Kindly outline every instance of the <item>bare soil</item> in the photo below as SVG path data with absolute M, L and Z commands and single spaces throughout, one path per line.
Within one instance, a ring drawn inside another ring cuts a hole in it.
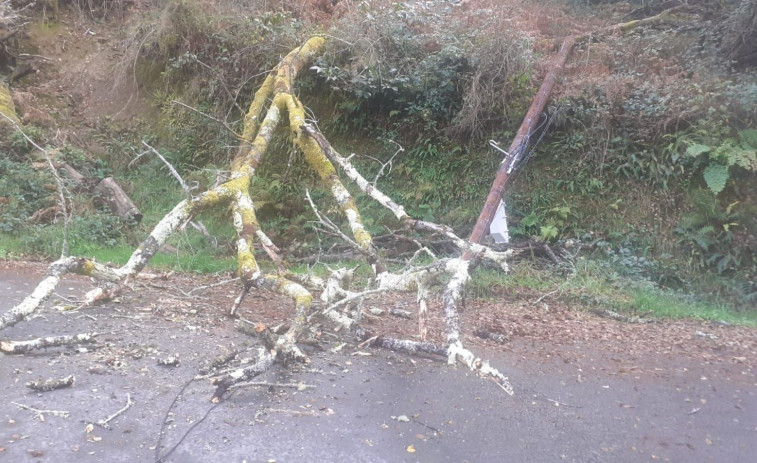
M 258 380 L 263 382 L 313 385 L 310 389 L 264 386 L 241 389 L 216 406 L 209 401 L 214 389 L 208 380 L 190 381 L 213 358 L 249 343 L 252 349 L 241 357 L 255 357 L 256 340 L 238 331 L 227 313 L 237 289 L 232 282 L 186 294 L 197 287 L 227 280 L 229 276 L 174 275 L 138 280 L 120 299 L 79 311 L 66 311 L 91 285 L 84 277 L 65 277 L 57 294 L 36 317 L 3 331 L 3 339 L 20 340 L 53 334 L 100 333 L 97 344 L 0 357 L 0 461 L 150 462 L 180 443 L 165 461 L 334 461 L 407 462 L 516 461 L 633 462 L 638 461 L 743 462 L 757 454 L 757 330 L 690 321 L 628 325 L 543 301 L 535 304 L 536 294 L 516 300 L 470 301 L 462 316 L 468 345 L 511 378 L 516 394 L 508 397 L 495 384 L 437 360 L 345 345 L 342 335 L 325 323 L 316 337 L 304 343 L 312 364 L 275 368 Z M 44 273 L 44 263 L 4 262 L 0 268 L 0 310 L 7 310 L 30 291 Z M 292 311 L 291 301 L 266 294 L 250 294 L 239 316 L 271 324 L 286 322 Z M 411 338 L 417 333 L 416 321 L 385 315 L 365 319 L 366 326 L 379 333 Z M 25 382 L 72 375 L 76 376 L 74 387 L 43 393 L 26 388 Z M 369 301 L 367 307 L 415 309 L 412 298 L 393 297 Z M 469 334 L 480 327 L 497 328 L 509 337 L 504 344 L 482 340 Z M 105 428 L 95 424 L 123 407 L 128 393 L 135 404 Z M 431 306 L 434 338 L 441 337 L 440 308 Z M 41 410 L 68 411 L 67 418 L 25 410 L 19 404 Z M 172 355 L 180 360 L 176 367 L 158 365 Z

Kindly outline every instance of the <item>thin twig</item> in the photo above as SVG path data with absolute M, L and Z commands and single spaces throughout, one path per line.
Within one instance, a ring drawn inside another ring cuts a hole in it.
M 171 100 L 171 103 L 178 105 L 197 113 L 211 120 L 220 124 L 230 132 L 238 139 L 242 139 L 242 135 L 241 135 L 236 132 L 225 122 L 221 120 L 199 110 L 181 102 L 175 100 Z
M 129 163 L 129 167 L 146 153 L 151 152 L 157 156 L 167 167 L 172 176 L 178 181 L 188 200 L 193 199 L 192 191 L 172 164 L 153 147 L 144 140 L 142 140 L 142 144 L 149 150 L 139 154 Z M 203 223 L 199 221 L 195 222 L 191 220 L 187 221 L 196 229 L 202 233 L 206 237 L 213 238 L 207 230 Z
M 22 53 L 21 53 L 17 55 L 18 57 L 31 58 L 37 58 L 41 59 L 45 61 L 55 61 L 52 59 L 41 55 Z
M 40 421 L 45 421 L 43 414 L 48 414 L 54 416 L 65 418 L 69 417 L 69 412 L 61 410 L 44 410 L 36 409 L 32 407 L 15 402 L 10 402 L 13 404 L 19 407 L 19 408 L 31 411 L 37 413 L 37 416 Z
M 543 295 L 534 301 L 533 304 L 536 304 L 540 302 L 544 299 L 560 291 L 559 287 L 558 289 L 554 290 Z
M 309 193 L 309 190 L 306 190 L 306 198 L 316 216 L 319 220 L 321 224 L 325 226 L 328 230 L 322 230 L 323 232 L 334 235 L 339 237 L 352 247 L 358 251 L 360 251 L 359 245 L 340 230 L 328 217 L 321 215 L 314 203 Z
M 389 140 L 390 142 L 395 144 L 398 148 L 394 154 L 390 158 L 387 162 L 383 163 L 380 169 L 376 175 L 372 183 L 374 187 L 383 174 L 386 167 L 389 166 L 389 169 L 386 174 L 387 176 L 391 173 L 393 166 L 393 162 L 396 156 L 405 151 L 404 149 L 400 144 L 393 140 Z
M 116 418 L 127 411 L 134 403 L 131 399 L 130 395 L 131 394 L 127 393 L 127 401 L 124 407 L 123 407 L 111 415 L 104 419 L 98 421 L 96 424 L 106 429 L 111 429 L 109 422 Z
M 166 158 L 159 153 L 155 148 L 150 145 L 144 140 L 140 141 L 147 149 L 158 157 L 167 167 L 172 176 L 178 181 L 184 192 L 187 197 L 190 198 L 192 197 L 191 189 L 187 185 L 176 169 L 174 168 L 172 164 L 168 162 Z M 137 156 L 129 163 L 128 167 L 130 167 L 139 159 L 145 154 L 147 154 L 147 150 L 146 152 L 141 153 Z
M 181 291 L 183 293 L 187 296 L 192 296 L 195 291 L 199 291 L 216 287 L 239 281 L 238 276 L 236 278 L 225 280 L 215 283 L 207 285 L 201 286 L 196 287 L 191 290 L 187 292 Z

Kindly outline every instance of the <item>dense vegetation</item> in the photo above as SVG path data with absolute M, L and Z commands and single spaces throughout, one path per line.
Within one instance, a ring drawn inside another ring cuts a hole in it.
M 316 32 L 331 36 L 329 46 L 297 88 L 323 131 L 346 153 L 357 152 L 353 162 L 371 179 L 380 174 L 379 185 L 416 215 L 449 224 L 465 235 L 475 220 L 501 156 L 487 147 L 490 138 L 507 146 L 564 34 L 584 33 L 604 25 L 651 16 L 679 2 L 545 1 L 529 8 L 496 1 L 469 1 L 461 6 L 443 0 L 419 2 L 353 1 L 263 2 L 244 0 L 219 5 L 202 0 L 157 1 L 150 7 L 127 12 L 131 4 L 114 0 L 78 13 L 101 22 L 126 17 L 118 75 L 137 78 L 150 95 L 155 110 L 139 123 L 102 119 L 93 134 L 104 149 L 99 157 L 67 145 L 60 150 L 65 160 L 94 178 L 113 174 L 131 185 L 130 191 L 145 213 L 144 224 L 131 227 L 92 205 L 87 197 L 78 198 L 71 233 L 73 251 L 118 260 L 118 249 L 133 244 L 182 193 L 157 159 L 145 156 L 137 165 L 128 166 L 143 139 L 155 144 L 198 190 L 212 184 L 234 152 L 240 119 L 263 73 L 279 61 L 280 55 Z M 506 197 L 515 238 L 581 247 L 585 260 L 576 261 L 567 273 L 582 278 L 552 281 L 555 268 L 539 275 L 576 301 L 640 311 L 673 304 L 669 298 L 726 303 L 738 311 L 754 313 L 757 302 L 757 129 L 757 81 L 754 68 L 757 1 L 689 1 L 662 24 L 579 44 L 529 149 L 534 159 L 520 170 Z M 0 197 L 7 198 L 0 211 L 1 251 L 7 256 L 33 252 L 50 257 L 59 252 L 52 237 L 59 232 L 59 224 L 33 223 L 26 219 L 55 200 L 45 189 L 49 174 L 29 167 L 29 146 L 17 135 L 6 144 L 0 163 Z M 293 149 L 287 133 L 279 133 L 275 152 L 252 187 L 265 229 L 277 243 L 289 244 L 292 257 L 310 254 L 321 243 L 304 240 L 312 216 L 300 198 L 316 180 Z M 201 217 L 216 239 L 189 232 L 173 244 L 183 266 L 206 270 L 220 269 L 232 243 L 230 230 L 218 229 L 212 217 Z M 391 217 L 365 203 L 365 223 L 376 233 L 394 226 Z M 25 129 L 42 143 L 51 137 L 35 127 Z M 540 271 L 540 265 L 528 264 L 521 274 Z M 628 298 L 611 296 L 622 286 Z M 663 302 L 649 303 L 649 293 Z

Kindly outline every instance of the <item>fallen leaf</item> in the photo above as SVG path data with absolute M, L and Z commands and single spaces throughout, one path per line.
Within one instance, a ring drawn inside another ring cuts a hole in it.
M 44 455 L 44 451 L 38 450 L 28 450 L 29 455 L 33 457 L 40 457 Z
M 93 424 L 89 423 L 85 428 L 85 432 L 87 433 L 91 433 L 92 432 L 94 428 Z
M 413 445 L 409 445 L 406 450 L 409 453 L 415 453 L 416 451 L 416 450 Z
M 397 417 L 396 420 L 400 422 L 408 422 L 411 420 L 405 415 L 401 415 Z

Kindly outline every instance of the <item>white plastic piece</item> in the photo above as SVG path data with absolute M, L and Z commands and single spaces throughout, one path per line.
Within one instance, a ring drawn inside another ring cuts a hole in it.
M 500 200 L 500 202 L 490 227 L 490 233 L 496 244 L 508 243 L 510 239 L 507 223 L 507 219 L 504 202 Z

